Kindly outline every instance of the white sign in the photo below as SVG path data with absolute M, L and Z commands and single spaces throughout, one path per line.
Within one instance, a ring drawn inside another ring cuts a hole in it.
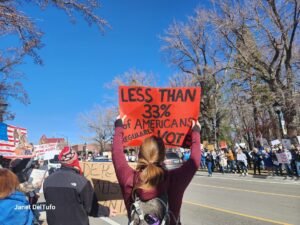
M 290 150 L 291 148 L 291 140 L 289 139 L 282 139 L 282 144 L 284 148 Z
M 57 149 L 57 143 L 50 143 L 48 144 L 34 145 L 34 151 L 37 157 L 38 156 L 44 156 L 45 154 L 45 153 L 57 150 L 56 147 Z
M 33 169 L 31 173 L 29 178 L 29 182 L 33 185 L 36 185 L 40 184 L 40 185 L 42 184 L 47 172 L 46 170 L 34 169 Z
M 278 145 L 282 143 L 277 139 L 272 141 L 271 142 L 272 146 Z
M 45 152 L 43 159 L 46 160 L 54 159 L 55 155 L 59 155 L 61 151 L 59 150 L 52 150 L 54 151 L 49 151 Z
M 297 136 L 298 142 L 300 145 L 300 136 Z
M 277 156 L 278 163 L 284 163 L 282 164 L 289 163 L 289 160 L 286 154 L 287 153 L 282 152 L 284 153 L 276 153 L 276 158 Z
M 236 143 L 236 147 L 241 148 L 245 148 L 246 146 L 246 144 L 244 143 Z

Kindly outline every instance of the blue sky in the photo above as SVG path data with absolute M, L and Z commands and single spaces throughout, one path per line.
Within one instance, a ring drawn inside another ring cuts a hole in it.
M 141 0 L 115 1 L 101 0 L 102 8 L 98 10 L 99 15 L 106 19 L 113 28 L 107 30 L 103 36 L 95 26 L 89 27 L 82 17 L 78 16 L 76 24 L 72 24 L 66 14 L 60 10 L 50 7 L 45 12 L 32 5 L 24 4 L 22 9 L 26 14 L 31 16 L 44 33 L 43 40 L 44 46 L 39 52 L 44 62 L 43 66 L 35 65 L 30 58 L 22 65 L 18 66 L 18 70 L 27 76 L 22 80 L 30 98 L 31 104 L 25 106 L 15 101 L 11 102 L 11 110 L 16 113 L 15 121 L 8 121 L 9 124 L 17 125 L 28 129 L 28 137 L 30 141 L 36 143 L 43 134 L 50 137 L 67 137 L 72 144 L 84 142 L 80 138 L 83 132 L 78 125 L 78 117 L 80 113 L 89 111 L 96 103 L 105 107 L 107 96 L 113 94 L 111 90 L 105 89 L 105 84 L 111 82 L 115 76 L 123 73 L 133 68 L 147 72 L 153 72 L 159 79 L 158 84 L 165 87 L 168 83 L 168 76 L 174 73 L 174 68 L 170 68 L 164 60 L 160 48 L 162 43 L 158 38 L 171 23 L 174 19 L 182 21 L 186 20 L 187 16 L 193 14 L 194 9 L 205 1 L 163 0 Z

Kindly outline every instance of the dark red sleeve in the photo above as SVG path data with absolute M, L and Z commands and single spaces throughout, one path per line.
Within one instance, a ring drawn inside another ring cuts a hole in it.
M 200 165 L 201 154 L 200 143 L 200 132 L 198 131 L 193 131 L 192 134 L 192 139 L 191 154 L 189 160 L 186 161 L 180 168 L 173 170 L 170 171 L 171 185 L 174 187 L 173 185 L 179 189 L 184 190 L 188 185 L 191 181 L 195 173 L 198 169 Z
M 120 184 L 123 188 L 128 178 L 134 174 L 134 170 L 129 166 L 127 161 L 126 160 L 123 147 L 123 127 L 116 127 L 113 141 L 112 152 L 112 159 L 115 170 L 119 184 Z

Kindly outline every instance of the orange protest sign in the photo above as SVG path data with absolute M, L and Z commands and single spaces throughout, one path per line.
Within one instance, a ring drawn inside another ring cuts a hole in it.
M 192 120 L 196 120 L 198 118 L 200 109 L 200 101 L 201 89 L 193 87 L 175 88 L 156 88 L 148 87 L 126 86 L 119 86 L 119 103 L 121 116 L 128 115 L 124 123 L 124 137 L 123 141 L 125 146 L 137 146 L 141 144 L 143 139 L 149 136 L 154 135 L 161 137 L 166 145 L 173 146 L 180 146 L 187 147 L 191 145 L 191 138 L 189 133 L 192 124 Z
M 227 148 L 227 145 L 226 141 L 220 141 L 219 145 L 221 149 L 223 149 Z

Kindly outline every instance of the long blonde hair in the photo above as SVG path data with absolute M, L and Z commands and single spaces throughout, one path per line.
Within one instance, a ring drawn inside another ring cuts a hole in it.
M 136 183 L 136 188 L 149 188 L 156 187 L 164 178 L 164 170 L 162 164 L 165 158 L 165 146 L 162 139 L 155 136 L 152 136 L 145 139 L 140 147 L 138 158 L 137 166 L 136 171 L 140 172 L 139 181 L 137 185 Z

